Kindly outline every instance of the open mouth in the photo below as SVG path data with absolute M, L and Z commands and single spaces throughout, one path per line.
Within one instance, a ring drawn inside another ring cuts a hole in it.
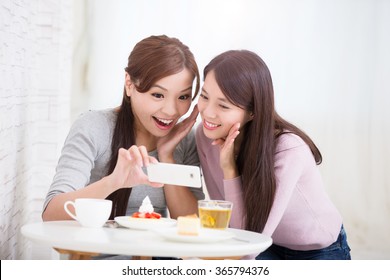
M 175 120 L 169 119 L 171 120 L 158 118 L 153 116 L 153 118 L 159 127 L 165 128 L 169 128 L 173 125 L 174 121 Z
M 204 127 L 206 127 L 208 129 L 215 129 L 221 126 L 220 124 L 216 124 L 208 122 L 209 121 L 204 120 Z

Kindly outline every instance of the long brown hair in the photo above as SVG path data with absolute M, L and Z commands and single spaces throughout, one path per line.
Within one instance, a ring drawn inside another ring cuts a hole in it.
M 190 70 L 196 80 L 194 99 L 199 92 L 200 82 L 200 76 L 197 64 L 193 55 L 189 48 L 176 38 L 171 38 L 164 35 L 158 36 L 151 36 L 142 40 L 136 44 L 128 59 L 128 64 L 125 70 L 130 76 L 138 92 L 146 92 L 159 80 L 163 78 L 177 73 L 186 68 Z M 131 107 L 131 100 L 126 94 L 126 90 L 124 89 L 122 102 L 117 114 L 117 118 L 112 140 L 111 150 L 112 154 L 109 164 L 107 175 L 112 173 L 116 165 L 118 157 L 118 150 L 121 148 L 128 148 L 137 142 L 134 127 L 134 116 Z M 106 197 L 113 201 L 111 219 L 117 216 L 125 215 L 129 198 L 131 193 L 131 188 L 122 188 Z
M 276 188 L 276 181 L 274 168 L 276 139 L 284 133 L 293 133 L 301 137 L 309 146 L 318 165 L 322 162 L 321 153 L 312 140 L 301 130 L 278 115 L 275 110 L 274 103 L 274 94 L 272 80 L 270 72 L 263 60 L 255 53 L 245 50 L 234 50 L 222 53 L 213 59 L 204 69 L 204 79 L 210 71 L 214 71 L 217 84 L 230 102 L 239 107 L 253 114 L 254 118 L 241 129 L 242 140 L 237 161 L 238 170 L 241 175 L 244 197 L 246 229 L 258 232 L 262 232 L 267 221 L 274 199 Z

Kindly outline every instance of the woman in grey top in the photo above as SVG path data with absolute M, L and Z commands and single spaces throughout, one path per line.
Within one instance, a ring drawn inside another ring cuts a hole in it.
M 197 200 L 205 198 L 202 190 L 150 182 L 141 168 L 155 161 L 193 165 L 199 165 L 192 128 L 196 120 L 198 112 L 196 107 L 189 117 L 181 122 L 177 122 L 189 109 L 192 101 L 198 93 L 200 80 L 198 68 L 193 55 L 189 49 L 177 39 L 163 35 L 145 38 L 136 44 L 128 59 L 128 64 L 125 70 L 125 80 L 122 104 L 117 108 L 100 111 L 90 111 L 80 116 L 73 125 L 65 142 L 53 182 L 47 195 L 42 216 L 45 221 L 70 219 L 63 209 L 65 201 L 83 197 L 96 198 L 106 198 L 113 201 L 112 217 L 131 214 L 137 210 L 147 194 L 156 210 L 165 216 L 168 207 L 171 218 L 197 212 Z M 194 94 L 192 86 L 196 79 Z

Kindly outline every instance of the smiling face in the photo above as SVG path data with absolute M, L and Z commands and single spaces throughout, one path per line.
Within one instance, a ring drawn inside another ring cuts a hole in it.
M 214 139 L 225 138 L 228 134 L 231 127 L 238 122 L 241 124 L 241 129 L 252 118 L 249 112 L 231 103 L 225 96 L 218 85 L 215 78 L 214 72 L 210 71 L 207 75 L 199 98 L 198 105 L 199 112 L 202 118 L 203 126 L 203 130 L 207 138 Z
M 129 74 L 126 73 L 126 94 L 130 97 L 131 101 L 132 110 L 135 117 L 136 133 L 138 142 L 139 138 L 148 139 L 158 137 L 162 137 L 168 134 L 181 117 L 189 110 L 191 104 L 193 76 L 193 74 L 186 68 L 180 72 L 163 78 L 157 81 L 148 91 L 143 93 L 138 92 L 134 84 L 131 80 Z M 136 143 L 140 145 L 145 143 Z

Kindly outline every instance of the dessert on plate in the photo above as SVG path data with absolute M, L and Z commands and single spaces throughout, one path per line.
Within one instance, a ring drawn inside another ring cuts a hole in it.
M 132 217 L 135 218 L 154 219 L 159 219 L 161 218 L 161 214 L 154 212 L 154 209 L 149 197 L 147 196 L 146 196 L 143 201 L 141 206 L 140 207 L 138 212 L 133 213 Z
M 177 233 L 180 235 L 198 236 L 199 235 L 200 225 L 200 220 L 196 214 L 192 214 L 192 215 L 183 216 L 179 216 L 177 219 Z

